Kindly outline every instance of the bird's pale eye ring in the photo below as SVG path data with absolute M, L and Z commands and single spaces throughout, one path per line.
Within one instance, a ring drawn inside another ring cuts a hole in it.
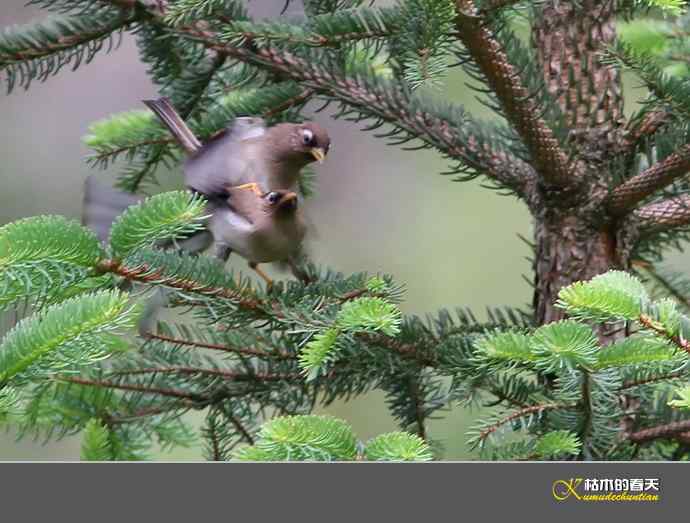
M 308 129 L 304 129 L 303 132 L 303 141 L 305 145 L 308 145 L 312 143 L 314 139 L 314 136 L 312 131 Z
M 275 204 L 280 198 L 280 194 L 277 192 L 272 192 L 268 194 L 268 199 L 271 204 Z

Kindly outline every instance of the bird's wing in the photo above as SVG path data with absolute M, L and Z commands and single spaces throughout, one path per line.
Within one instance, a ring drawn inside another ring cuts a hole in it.
M 257 169 L 256 155 L 252 152 L 259 140 L 266 133 L 266 127 L 263 118 L 237 118 L 229 129 L 216 138 L 206 144 L 185 163 L 185 181 L 188 187 L 208 196 L 222 196 L 227 194 L 227 188 L 257 181 Z

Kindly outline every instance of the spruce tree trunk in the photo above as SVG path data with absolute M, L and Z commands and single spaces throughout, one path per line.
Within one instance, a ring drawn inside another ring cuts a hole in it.
M 599 64 L 597 54 L 615 39 L 614 10 L 614 1 L 585 0 L 579 8 L 574 2 L 553 1 L 544 7 L 543 14 L 533 29 L 532 37 L 548 90 L 558 100 L 570 130 L 570 141 L 578 152 L 585 181 L 576 188 L 555 190 L 549 187 L 540 187 L 539 204 L 532 206 L 535 222 L 535 285 L 533 302 L 537 325 L 562 319 L 563 313 L 554 306 L 560 289 L 576 281 L 589 279 L 610 269 L 627 269 L 630 262 L 625 243 L 619 236 L 614 220 L 605 213 L 602 202 L 607 191 L 609 159 L 620 150 L 623 120 L 623 102 L 620 76 L 617 70 Z
M 604 226 L 597 228 L 587 224 L 579 217 L 570 215 L 555 219 L 547 219 L 537 220 L 535 227 L 536 240 L 534 305 L 536 322 L 540 325 L 561 319 L 563 315 L 562 311 L 554 306 L 560 289 L 576 281 L 589 279 L 610 269 L 627 269 L 629 265 L 628 255 L 625 248 L 619 247 L 619 243 L 615 230 L 611 227 Z

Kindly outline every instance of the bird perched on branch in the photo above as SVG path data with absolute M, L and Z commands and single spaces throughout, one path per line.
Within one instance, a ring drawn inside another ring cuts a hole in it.
M 302 169 L 311 162 L 324 160 L 330 148 L 330 139 L 325 129 L 315 123 L 283 123 L 267 128 L 262 118 L 237 118 L 231 127 L 205 144 L 201 143 L 167 99 L 143 101 L 162 121 L 189 156 L 184 166 L 186 186 L 208 198 L 210 214 L 209 229 L 216 243 L 216 254 L 225 261 L 233 250 L 247 259 L 251 267 L 270 284 L 270 279 L 257 267 L 258 263 L 284 261 L 292 264 L 293 257 L 299 253 L 306 229 L 298 194 L 298 182 Z
M 272 280 L 258 267 L 259 263 L 282 261 L 290 262 L 299 251 L 307 229 L 298 201 L 297 193 L 285 190 L 273 191 L 260 195 L 246 186 L 228 188 L 229 197 L 225 203 L 211 205 L 212 215 L 209 221 L 209 229 L 216 239 L 217 256 L 222 259 L 227 259 L 231 252 L 236 252 L 249 261 L 249 266 L 270 285 Z

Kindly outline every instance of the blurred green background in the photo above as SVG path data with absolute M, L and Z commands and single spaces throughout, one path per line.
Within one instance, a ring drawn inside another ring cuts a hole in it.
M 346 273 L 362 271 L 388 273 L 406 286 L 404 313 L 425 315 L 440 308 L 471 307 L 480 318 L 487 306 L 524 306 L 531 301 L 530 288 L 521 275 L 530 275 L 529 250 L 517 235 L 531 236 L 531 221 L 525 207 L 514 199 L 480 187 L 480 181 L 460 184 L 438 174 L 447 166 L 433 151 L 409 152 L 386 146 L 384 142 L 346 122 L 331 120 L 327 111 L 314 117 L 328 128 L 334 142 L 327 163 L 318 166 L 318 196 L 308 203 L 308 213 L 319 231 L 311 247 L 315 261 Z M 84 179 L 93 172 L 84 162 L 88 151 L 81 141 L 91 123 L 119 111 L 143 107 L 140 100 L 158 95 L 138 58 L 134 39 L 126 34 L 120 47 L 108 55 L 99 55 L 91 64 L 71 73 L 68 68 L 45 83 L 32 85 L 28 92 L 0 93 L 0 224 L 35 214 L 59 214 L 80 218 Z M 382 394 L 372 393 L 349 402 L 331 406 L 326 411 L 350 422 L 361 440 L 397 427 L 388 414 Z M 14 433 L 0 433 L 0 459 L 79 459 L 79 438 L 70 438 L 57 442 L 15 441 Z M 429 435 L 444 446 L 446 459 L 472 458 L 463 436 L 476 413 L 454 408 L 429 423 Z M 455 72 L 436 95 L 456 100 L 483 117 L 491 117 L 465 86 L 466 77 Z M 24 6 L 25 0 L 1 0 L 0 27 L 27 22 L 46 13 Z M 253 0 L 249 5 L 257 16 L 276 16 L 284 0 Z M 157 459 L 201 459 L 200 447 L 160 454 Z M 165 188 L 181 182 L 179 171 L 159 175 Z M 688 256 L 674 255 L 671 262 L 678 268 L 687 267 Z M 95 173 L 105 180 L 113 180 L 117 169 Z M 630 101 L 641 95 L 627 82 Z M 244 271 L 247 265 L 236 258 L 231 263 Z M 298 13 L 301 4 L 295 0 L 290 9 Z

